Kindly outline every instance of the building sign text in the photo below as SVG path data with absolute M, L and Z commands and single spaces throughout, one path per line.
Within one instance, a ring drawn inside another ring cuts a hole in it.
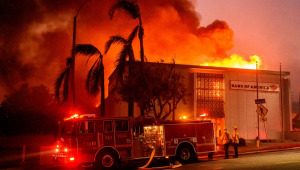
M 257 89 L 256 82 L 237 81 L 230 81 L 230 89 L 237 90 L 251 90 L 256 91 Z M 258 89 L 259 91 L 274 92 L 278 92 L 280 91 L 279 86 L 278 84 L 272 83 L 258 83 Z

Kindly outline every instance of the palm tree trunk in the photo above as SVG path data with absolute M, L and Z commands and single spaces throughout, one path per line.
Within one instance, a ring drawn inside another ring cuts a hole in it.
M 130 96 L 128 104 L 128 115 L 129 117 L 133 117 L 134 107 L 134 102 L 132 102 L 132 97 Z M 132 68 L 133 70 L 132 66 L 133 67 L 130 61 L 129 64 L 129 82 L 133 82 L 131 81 L 132 73 Z
M 144 29 L 143 31 L 141 16 L 139 19 L 139 23 L 140 27 L 139 28 L 139 32 L 140 46 L 140 57 L 142 65 L 143 65 L 144 61 L 144 53 L 143 40 L 144 36 L 143 38 L 144 33 Z
M 104 59 L 101 59 L 101 63 L 102 67 L 101 67 L 103 70 L 101 72 L 101 80 L 102 78 L 101 83 L 101 108 L 100 113 L 101 111 L 101 117 L 105 117 L 105 97 L 104 82 L 104 70 L 103 62 L 102 60 Z

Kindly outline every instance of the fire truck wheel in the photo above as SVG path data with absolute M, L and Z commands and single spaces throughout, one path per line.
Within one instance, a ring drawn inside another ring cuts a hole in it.
M 107 170 L 112 170 L 117 169 L 119 165 L 119 161 L 118 156 L 116 152 L 112 150 L 104 150 L 99 153 L 96 159 L 96 167 L 102 170 L 102 169 Z
M 184 163 L 183 164 L 192 162 L 194 160 L 195 154 L 193 148 L 188 144 L 182 144 L 178 149 L 176 153 L 176 156 L 180 163 Z

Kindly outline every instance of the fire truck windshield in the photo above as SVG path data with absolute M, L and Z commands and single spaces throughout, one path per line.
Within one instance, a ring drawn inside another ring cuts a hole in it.
M 95 131 L 95 122 L 93 121 L 81 121 L 80 124 L 79 132 L 82 133 L 94 133 Z
M 67 121 L 65 121 L 61 123 L 57 133 L 58 133 L 57 136 L 57 137 L 61 138 L 59 137 L 74 136 L 75 136 L 76 129 L 77 125 L 77 123 L 72 121 L 73 122 Z

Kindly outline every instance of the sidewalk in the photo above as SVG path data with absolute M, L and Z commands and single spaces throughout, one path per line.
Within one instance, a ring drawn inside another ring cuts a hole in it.
M 272 141 L 268 143 L 265 141 L 259 143 L 259 147 L 257 147 L 255 141 L 251 142 L 246 143 L 246 146 L 240 147 L 238 147 L 238 149 L 239 155 L 250 154 L 262 152 L 267 152 L 283 150 L 292 149 L 300 149 L 300 141 Z M 221 150 L 214 153 L 214 157 L 224 157 L 224 151 L 220 148 Z M 234 155 L 234 151 L 233 146 L 230 146 L 229 149 L 229 155 Z M 220 147 L 224 147 L 222 146 L 221 146 Z

